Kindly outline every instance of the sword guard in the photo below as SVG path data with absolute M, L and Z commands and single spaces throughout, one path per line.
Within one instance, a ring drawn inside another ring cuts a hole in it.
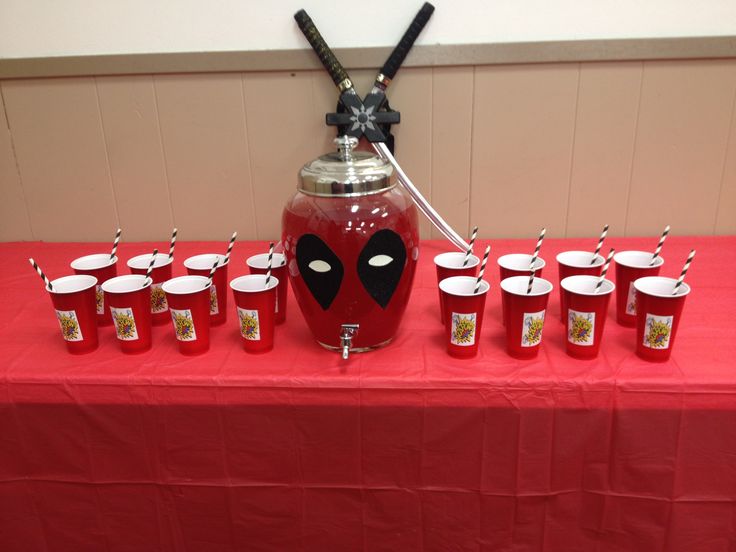
M 393 154 L 394 139 L 391 130 L 391 125 L 400 123 L 400 112 L 391 109 L 386 100 L 378 105 L 370 93 L 364 104 L 360 104 L 359 108 L 351 106 L 349 111 L 340 101 L 337 106 L 336 112 L 326 114 L 325 121 L 328 126 L 337 126 L 337 136 L 349 135 L 359 139 L 364 136 L 370 142 L 385 142 Z

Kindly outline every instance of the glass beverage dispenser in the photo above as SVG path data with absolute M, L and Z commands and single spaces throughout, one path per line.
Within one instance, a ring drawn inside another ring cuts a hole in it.
M 396 185 L 391 164 L 372 153 L 354 150 L 358 139 L 346 136 L 335 139 L 339 151 L 324 155 L 308 163 L 301 169 L 297 191 L 283 211 L 282 239 L 291 283 L 297 302 L 314 337 L 324 347 L 341 351 L 344 359 L 352 351 L 366 351 L 388 344 L 396 334 L 409 299 L 419 251 L 417 209 L 403 189 Z

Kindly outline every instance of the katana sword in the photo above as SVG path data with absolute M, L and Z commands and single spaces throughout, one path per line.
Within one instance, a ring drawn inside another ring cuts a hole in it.
M 391 110 L 385 93 L 386 89 L 402 64 L 422 30 L 426 25 L 434 11 L 434 6 L 426 1 L 414 18 L 397 45 L 391 53 L 377 75 L 370 93 L 363 100 L 363 108 L 346 110 L 339 101 L 337 113 L 327 113 L 326 118 L 326 124 L 338 126 L 338 133 L 342 135 L 346 134 L 358 138 L 364 134 L 370 142 L 385 141 L 393 153 L 393 136 L 390 131 L 391 125 L 400 123 L 400 115 L 398 111 Z M 372 131 L 377 124 L 385 137 L 385 140 L 374 140 L 365 130 Z
M 434 7 L 426 1 L 377 75 L 371 91 L 364 100 L 357 94 L 349 77 L 337 60 L 305 10 L 299 10 L 294 16 L 300 29 L 318 55 L 340 92 L 340 100 L 338 104 L 338 112 L 326 114 L 326 124 L 338 127 L 338 134 L 358 137 L 364 136 L 371 142 L 393 142 L 389 127 L 400 122 L 400 112 L 391 110 L 385 95 L 386 88 L 395 75 L 419 35 L 434 11 Z
M 348 74 L 325 41 L 310 18 L 303 9 L 294 16 L 300 28 L 340 91 L 340 101 L 350 111 L 353 106 L 359 110 L 364 105 L 354 88 Z M 397 173 L 398 180 L 407 191 L 417 206 L 439 231 L 461 250 L 465 251 L 470 247 L 444 220 L 431 206 L 411 181 L 393 156 L 384 142 L 385 136 L 381 130 L 374 124 L 375 130 L 369 129 L 373 134 L 365 133 L 366 137 L 373 142 L 373 147 L 381 157 L 391 163 Z M 406 54 L 404 52 L 403 57 L 394 59 L 394 64 L 398 59 L 398 64 L 388 67 L 389 72 L 395 73 Z M 376 85 L 385 91 L 387 81 Z M 383 140 L 372 140 L 371 136 L 381 136 Z M 389 60 L 394 58 L 393 53 Z
M 382 131 L 377 125 L 381 123 L 398 122 L 398 118 L 393 113 L 374 113 L 374 108 L 368 111 L 356 91 L 351 80 L 305 10 L 301 9 L 294 16 L 300 29 L 314 50 L 336 86 L 340 94 L 340 101 L 349 114 L 354 114 L 358 123 L 357 128 L 361 131 L 356 137 L 363 133 L 370 141 L 385 141 L 386 137 Z

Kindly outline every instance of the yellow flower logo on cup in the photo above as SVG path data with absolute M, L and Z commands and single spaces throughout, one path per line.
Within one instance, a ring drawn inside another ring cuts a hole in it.
M 104 314 L 104 293 L 99 285 L 96 289 L 96 310 L 98 314 Z
M 636 302 L 637 304 L 636 297 L 636 292 L 634 291 L 632 295 L 632 299 L 630 303 L 628 303 L 627 308 L 626 306 L 627 312 L 635 313 L 636 311 Z
M 241 333 L 244 338 L 252 340 L 255 339 L 258 334 L 259 324 L 257 319 L 253 316 L 247 314 L 241 317 Z
M 261 338 L 259 320 L 259 314 L 257 310 L 244 309 L 240 307 L 237 307 L 240 331 L 243 338 L 250 341 L 259 341 Z
M 453 336 L 456 343 L 470 343 L 473 339 L 475 328 L 475 321 L 468 318 L 459 317 L 455 324 Z
M 542 318 L 532 318 L 529 322 L 525 336 L 526 342 L 531 345 L 538 343 L 541 340 L 543 327 L 544 322 Z
M 160 286 L 156 286 L 151 288 L 151 311 L 154 313 L 158 313 L 166 310 L 167 306 L 166 296 L 164 291 Z
M 77 321 L 74 317 L 64 314 L 59 314 L 58 317 L 62 330 L 62 333 L 65 340 L 70 341 L 79 340 L 79 326 Z
M 172 313 L 177 339 L 184 341 L 194 339 L 194 327 L 192 319 L 187 310 L 184 312 L 187 314 Z
M 569 336 L 572 342 L 577 343 L 584 343 L 590 340 L 592 329 L 593 328 L 592 323 L 587 317 L 572 315 L 572 319 L 570 325 L 570 334 Z
M 665 348 L 667 345 L 671 331 L 671 327 L 665 322 L 654 320 L 648 322 L 647 332 L 645 336 L 645 342 L 652 348 Z
M 114 312 L 113 315 L 117 334 L 120 339 L 127 339 L 132 338 L 137 335 L 135 323 L 133 316 L 130 314 L 122 312 Z
M 210 287 L 210 314 L 219 314 L 219 310 L 217 296 L 216 287 L 212 284 Z

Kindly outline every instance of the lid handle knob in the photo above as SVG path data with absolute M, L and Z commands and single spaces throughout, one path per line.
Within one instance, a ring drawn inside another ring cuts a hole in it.
M 336 144 L 340 157 L 343 161 L 353 161 L 352 152 L 357 145 L 359 141 L 356 137 L 345 135 L 338 137 L 334 139 L 334 143 Z

